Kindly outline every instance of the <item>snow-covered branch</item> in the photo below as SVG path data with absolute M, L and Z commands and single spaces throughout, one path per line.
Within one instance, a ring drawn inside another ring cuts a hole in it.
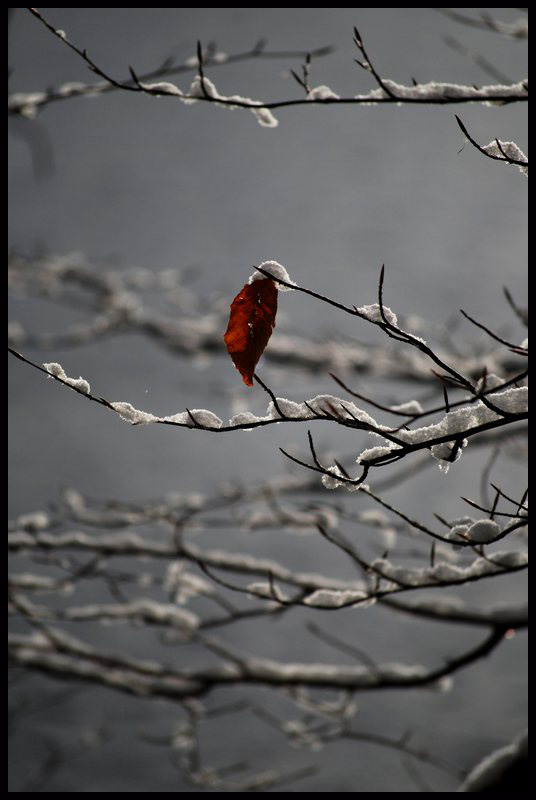
M 29 331 L 15 319 L 10 322 L 8 329 L 9 342 L 15 349 L 28 348 L 51 351 L 76 347 L 131 332 L 148 337 L 154 344 L 176 355 L 192 358 L 212 358 L 224 352 L 223 332 L 228 311 L 228 298 L 219 293 L 207 310 L 206 298 L 196 295 L 188 284 L 187 275 L 181 269 L 154 271 L 133 268 L 121 271 L 104 264 L 95 265 L 76 252 L 60 256 L 47 256 L 31 259 L 10 253 L 8 274 L 10 290 L 18 297 L 34 297 L 80 309 L 87 319 L 57 333 Z M 393 339 L 377 344 L 341 343 L 327 335 L 320 338 L 300 336 L 276 329 L 264 357 L 279 368 L 306 370 L 314 374 L 321 370 L 406 379 L 418 383 L 438 383 L 429 368 L 429 360 L 424 353 L 403 351 Z M 448 361 L 457 371 L 475 379 L 481 378 L 483 360 L 490 373 L 513 375 L 518 368 L 517 359 L 507 350 L 477 342 L 463 353 L 455 351 L 445 329 L 414 316 L 402 323 L 404 328 L 422 337 L 432 337 L 438 342 L 434 349 L 443 361 Z M 157 309 L 147 303 L 145 296 L 150 292 L 157 292 L 167 307 Z M 485 351 L 479 358 L 472 352 L 477 346 Z
M 215 495 L 176 495 L 146 504 L 90 501 L 74 490 L 66 490 L 53 512 L 31 511 L 10 522 L 8 538 L 11 552 L 31 566 L 12 573 L 9 582 L 10 610 L 30 631 L 13 633 L 8 644 L 13 665 L 63 678 L 91 683 L 135 696 L 168 699 L 184 707 L 189 723 L 181 723 L 181 732 L 161 740 L 185 755 L 176 764 L 184 778 L 196 786 L 218 790 L 248 791 L 252 785 L 291 780 L 292 773 L 256 776 L 228 784 L 217 770 L 206 772 L 197 768 L 198 724 L 210 720 L 210 710 L 195 711 L 217 691 L 231 686 L 246 693 L 237 703 L 249 707 L 249 687 L 261 686 L 287 695 L 305 718 L 280 723 L 270 710 L 257 706 L 254 713 L 300 745 L 312 751 L 341 739 L 368 741 L 451 771 L 439 756 L 376 732 L 357 731 L 351 724 L 357 710 L 352 699 L 357 691 L 427 688 L 448 691 L 453 675 L 484 657 L 526 624 L 526 608 L 500 603 L 484 608 L 442 595 L 444 589 L 521 571 L 527 566 L 523 549 L 493 550 L 493 536 L 482 538 L 487 527 L 494 535 L 498 527 L 494 521 L 464 521 L 470 559 L 461 548 L 461 520 L 449 522 L 458 537 L 434 543 L 434 564 L 426 567 L 408 567 L 395 553 L 397 536 L 416 545 L 421 557 L 426 553 L 426 528 L 416 531 L 409 520 L 371 492 L 361 493 L 390 511 L 363 508 L 350 515 L 337 506 L 305 506 L 297 499 L 308 485 L 287 475 L 255 487 L 225 486 Z M 436 666 L 417 663 L 382 663 L 331 633 L 324 635 L 312 621 L 307 629 L 331 646 L 356 655 L 359 665 L 318 661 L 285 662 L 238 649 L 225 638 L 213 638 L 212 631 L 226 632 L 242 622 L 269 620 L 301 609 L 309 614 L 351 612 L 366 615 L 376 602 L 382 608 L 433 621 L 483 628 L 488 632 Z M 317 572 L 305 572 L 251 552 L 251 532 L 276 527 L 293 536 L 320 535 L 329 546 L 336 547 L 361 571 L 361 578 L 350 580 Z M 153 632 L 164 646 L 189 642 L 197 647 L 195 662 L 153 656 L 148 660 L 126 652 L 95 647 L 92 626 L 131 625 Z M 204 530 L 221 529 L 238 526 L 249 541 L 242 552 L 197 544 Z M 492 513 L 518 514 L 517 521 L 526 524 L 526 497 L 517 500 L 503 491 Z M 350 523 L 369 531 L 379 555 L 373 558 L 360 554 L 361 544 L 341 529 Z M 85 584 L 97 581 L 110 594 L 110 601 L 88 602 Z M 322 691 L 338 692 L 339 700 L 327 703 Z M 414 598 L 415 589 L 433 591 L 433 596 Z M 282 505 L 281 495 L 291 493 L 297 498 Z M 71 530 L 72 522 L 94 531 Z M 210 659 L 199 658 L 200 648 Z
M 359 105 L 396 104 L 444 105 L 476 102 L 488 105 L 524 102 L 528 101 L 528 85 L 525 80 L 509 85 L 497 84 L 480 87 L 435 81 L 407 86 L 381 76 L 373 66 L 359 33 L 354 28 L 354 42 L 362 58 L 356 62 L 374 77 L 377 87 L 366 93 L 342 98 L 327 86 L 310 87 L 308 83 L 308 68 L 313 52 L 306 55 L 305 78 L 297 78 L 306 91 L 306 98 L 265 102 L 235 95 L 223 95 L 205 73 L 207 67 L 229 62 L 231 56 L 219 53 L 212 47 L 205 50 L 198 44 L 197 55 L 188 63 L 179 66 L 165 62 L 160 68 L 144 76 L 138 75 L 130 66 L 130 80 L 119 80 L 106 71 L 91 58 L 86 49 L 73 43 L 63 30 L 57 29 L 36 9 L 28 9 L 55 37 L 85 62 L 102 81 L 94 85 L 67 84 L 55 90 L 13 95 L 8 102 L 8 112 L 33 118 L 40 108 L 58 99 L 74 96 L 93 96 L 112 89 L 170 98 L 189 105 L 198 102 L 207 102 L 231 109 L 240 108 L 252 111 L 262 127 L 276 127 L 278 122 L 271 112 L 276 109 L 300 105 Z M 168 75 L 172 72 L 184 72 L 194 64 L 199 71 L 187 91 L 168 81 L 154 80 Z M 234 60 L 259 57 L 255 47 L 252 51 L 235 55 Z M 327 48 L 323 48 L 315 54 L 324 55 Z M 285 54 L 289 58 L 296 53 Z
M 8 114 L 21 116 L 33 120 L 46 106 L 74 97 L 85 97 L 92 98 L 129 86 L 135 87 L 136 83 L 132 76 L 125 80 L 115 83 L 106 79 L 90 83 L 71 81 L 41 92 L 13 92 L 8 98 Z M 257 60 L 302 59 L 309 55 L 312 58 L 320 58 L 331 54 L 334 48 L 328 46 L 314 49 L 309 52 L 295 50 L 268 50 L 266 39 L 260 39 L 252 48 L 236 53 L 226 53 L 219 49 L 215 42 L 210 42 L 205 49 L 203 56 L 204 65 L 213 69 L 226 65 Z M 136 80 L 144 84 L 149 84 L 147 91 L 152 94 L 151 82 L 161 82 L 153 85 L 173 91 L 173 85 L 166 80 L 171 76 L 195 74 L 200 63 L 196 54 L 187 58 L 180 64 L 172 57 L 168 57 L 155 69 L 137 76 Z
M 513 142 L 506 142 L 496 139 L 485 146 L 480 146 L 470 134 L 461 119 L 456 115 L 457 122 L 465 137 L 471 144 L 475 148 L 484 155 L 493 160 L 512 165 L 517 166 L 520 172 L 528 177 L 529 162 L 527 157 L 518 145 Z
M 31 496 L 8 523 L 8 612 L 13 623 L 8 652 L 17 681 L 38 673 L 77 686 L 165 703 L 173 722 L 145 718 L 135 735 L 149 746 L 166 748 L 172 767 L 194 791 L 272 791 L 312 775 L 321 763 L 284 766 L 246 764 L 238 735 L 251 735 L 260 753 L 273 752 L 254 736 L 264 724 L 286 744 L 314 753 L 333 744 L 383 747 L 402 759 L 420 791 L 434 791 L 414 765 L 445 771 L 460 791 L 512 790 L 507 777 L 526 757 L 524 734 L 490 755 L 472 771 L 415 739 L 393 703 L 402 694 L 412 705 L 432 692 L 449 692 L 461 671 L 481 665 L 499 649 L 516 653 L 529 619 L 521 588 L 528 566 L 528 494 L 517 470 L 498 468 L 527 458 L 528 339 L 513 326 L 527 327 L 528 311 L 503 287 L 513 325 L 503 327 L 470 296 L 457 318 L 463 328 L 402 314 L 386 290 L 384 266 L 375 291 L 358 306 L 301 285 L 300 276 L 273 260 L 259 262 L 230 305 L 229 286 L 211 281 L 209 291 L 194 290 L 191 269 L 118 269 L 111 263 L 93 263 L 80 254 L 27 256 L 8 254 L 10 290 L 29 307 L 35 300 L 64 306 L 75 323 L 51 332 L 30 329 L 39 315 L 12 319 L 8 330 L 12 368 L 69 390 L 74 414 L 84 415 L 83 398 L 113 414 L 129 438 L 164 434 L 180 445 L 215 444 L 210 432 L 258 447 L 262 428 L 304 432 L 304 453 L 285 438 L 277 474 L 250 485 L 238 478 L 207 489 L 212 478 L 185 490 L 173 471 L 170 493 L 146 484 L 127 500 L 116 496 L 112 463 L 106 473 L 109 497 L 95 500 L 88 487 L 63 489 L 58 499 L 43 508 Z M 252 48 L 226 54 L 211 41 L 186 59 L 165 58 L 156 68 L 119 79 L 36 8 L 27 20 L 96 76 L 86 83 L 65 82 L 43 91 L 15 93 L 8 98 L 8 112 L 29 130 L 40 111 L 66 99 L 127 92 L 148 108 L 157 100 L 176 108 L 202 103 L 250 113 L 263 128 L 277 127 L 276 110 L 296 106 L 426 106 L 476 103 L 499 107 L 528 101 L 528 82 L 508 78 L 486 58 L 455 42 L 454 49 L 490 74 L 492 85 L 389 79 L 357 28 L 353 30 L 356 62 L 373 85 L 344 94 L 311 76 L 330 49 L 271 51 L 263 39 Z M 176 398 L 165 411 L 108 387 L 102 397 L 97 376 L 75 361 L 79 348 L 131 333 L 199 367 L 227 352 L 237 370 L 241 393 L 211 370 L 212 402 L 200 398 L 186 407 Z M 301 94 L 277 101 L 243 96 L 224 83 L 224 65 L 256 62 L 262 59 L 299 59 L 302 66 L 290 71 Z M 66 745 L 45 742 L 45 760 L 23 783 L 22 791 L 36 791 L 88 742 L 108 741 L 97 729 Z M 316 326 L 298 335 L 291 312 L 277 309 L 295 303 L 343 315 L 363 341 L 347 341 Z M 437 9 L 448 19 L 522 41 L 528 33 L 525 19 L 506 24 L 484 11 Z M 482 146 L 457 116 L 465 140 L 489 160 L 514 166 L 527 176 L 528 159 L 516 143 L 496 139 Z M 302 375 L 334 379 L 337 395 L 291 382 Z M 204 743 L 203 728 L 223 717 L 215 760 Z M 393 714 L 369 714 L 369 725 L 355 726 L 370 697 L 379 707 L 386 697 Z M 34 712 L 23 691 L 14 703 L 13 718 Z M 478 755 L 509 740 L 501 732 Z M 468 699 L 466 688 L 454 698 L 453 707 Z M 434 720 L 446 698 L 434 697 Z M 438 480 L 450 493 L 436 498 Z M 176 466 L 191 469 L 190 453 Z M 382 379 L 365 387 L 361 376 Z
M 275 687 L 300 686 L 314 688 L 326 687 L 356 691 L 392 688 L 402 689 L 427 686 L 489 654 L 504 639 L 504 629 L 494 627 L 492 632 L 476 646 L 451 659 L 445 666 L 428 668 L 419 664 L 386 663 L 373 668 L 362 666 L 347 666 L 327 664 L 285 663 L 243 654 L 214 640 L 205 640 L 204 644 L 212 652 L 218 653 L 225 660 L 219 665 L 179 671 L 153 662 L 141 661 L 100 651 L 61 631 L 48 628 L 29 635 L 15 634 L 9 638 L 10 654 L 16 663 L 49 672 L 101 683 L 130 693 L 175 699 L 204 695 L 219 685 L 254 683 Z
M 292 422 L 328 421 L 337 425 L 367 432 L 388 443 L 363 450 L 356 458 L 362 473 L 354 478 L 338 464 L 327 468 L 318 460 L 310 432 L 308 440 L 314 464 L 308 464 L 282 450 L 284 454 L 293 461 L 323 475 L 324 486 L 331 489 L 344 485 L 351 490 L 362 488 L 371 468 L 388 465 L 423 449 L 429 450 L 444 471 L 460 458 L 463 449 L 472 437 L 528 419 L 528 388 L 519 385 L 528 373 L 524 371 L 509 379 L 503 380 L 483 369 L 480 380 L 476 382 L 446 361 L 422 338 L 403 329 L 393 311 L 384 304 L 384 267 L 380 275 L 377 303 L 360 307 L 348 306 L 291 281 L 285 269 L 275 262 L 264 262 L 254 275 L 265 275 L 281 287 L 303 293 L 378 327 L 389 339 L 415 348 L 444 372 L 436 377 L 466 393 L 466 406 L 457 401 L 452 408 L 445 385 L 444 392 L 445 415 L 439 422 L 412 429 L 410 424 L 441 410 L 436 407 L 425 409 L 417 401 L 391 406 L 387 410 L 405 417 L 405 422 L 396 428 L 378 422 L 368 413 L 352 402 L 330 395 L 320 395 L 298 403 L 275 395 L 257 374 L 252 376 L 271 398 L 264 418 L 246 411 L 233 415 L 227 424 L 213 412 L 206 409 L 189 409 L 162 416 L 136 408 L 126 401 L 111 401 L 91 393 L 87 379 L 68 377 L 62 366 L 54 361 L 40 366 L 10 347 L 10 352 L 16 357 L 90 400 L 98 403 L 133 425 L 153 423 L 221 433 Z M 516 355 L 523 357 L 528 356 L 528 343 L 516 347 L 464 313 L 467 318 Z M 278 274 L 265 268 L 270 264 L 277 264 Z M 372 400 L 371 404 L 385 411 L 387 406 Z

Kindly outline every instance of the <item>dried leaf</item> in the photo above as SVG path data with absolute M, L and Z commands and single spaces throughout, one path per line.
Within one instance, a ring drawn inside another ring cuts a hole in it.
M 224 338 L 228 352 L 247 386 L 253 386 L 253 375 L 257 364 L 266 346 L 274 328 L 277 308 L 277 299 L 278 291 L 274 281 L 269 278 L 264 278 L 245 285 L 232 302 L 229 323 Z

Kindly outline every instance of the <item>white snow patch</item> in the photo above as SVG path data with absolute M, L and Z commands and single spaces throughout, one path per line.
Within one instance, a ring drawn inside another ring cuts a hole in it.
M 8 99 L 8 111 L 15 111 L 27 119 L 35 119 L 40 105 L 47 101 L 47 94 L 44 92 L 34 92 L 28 93 L 18 92 L 10 95 Z
M 365 592 L 351 589 L 340 591 L 336 590 L 320 589 L 307 596 L 303 602 L 307 605 L 326 608 L 337 608 L 366 600 L 368 596 Z
M 15 524 L 20 528 L 27 531 L 35 531 L 44 530 L 50 527 L 51 521 L 49 515 L 43 511 L 36 511 L 24 514 L 18 517 Z
M 330 475 L 326 474 L 322 476 L 322 483 L 324 487 L 331 490 L 336 489 L 344 485 L 344 481 L 339 480 L 337 479 L 343 477 L 342 473 L 337 466 L 333 466 L 328 468 Z
M 378 446 L 364 450 L 358 456 L 356 460 L 357 462 L 362 464 L 380 457 L 396 453 L 396 450 L 402 449 L 397 445 L 393 445 L 389 446 Z
M 229 419 L 229 426 L 244 425 L 259 422 L 266 418 L 260 417 L 248 411 L 244 411 L 234 415 L 234 416 Z
M 503 385 L 505 379 L 493 373 L 490 373 L 485 376 L 477 381 L 476 387 L 478 391 L 484 390 L 490 390 L 495 389 Z
M 188 571 L 186 562 L 180 561 L 173 561 L 168 567 L 166 571 L 163 587 L 168 592 L 173 593 L 173 601 L 179 605 L 185 605 L 192 597 L 201 596 L 212 596 L 215 592 L 214 587 L 206 580 Z
M 340 99 L 340 96 L 333 92 L 330 87 L 324 85 L 320 85 L 313 88 L 308 92 L 307 96 L 307 100 L 336 100 Z
M 278 397 L 276 399 L 278 407 L 282 414 L 293 419 L 312 419 L 314 416 L 313 412 L 308 408 L 304 402 L 299 403 L 283 398 Z M 276 408 L 274 403 L 272 400 L 268 406 L 266 419 L 281 419 L 281 415 Z
M 70 81 L 72 82 L 67 82 L 58 87 L 56 91 L 57 94 L 63 97 L 67 97 L 78 94 L 88 92 L 88 85 L 82 82 L 76 81 Z M 96 91 L 95 86 L 91 90 L 92 92 Z
M 193 409 L 190 413 L 194 419 L 198 424 L 208 428 L 218 429 L 222 427 L 224 421 L 211 411 L 204 409 Z M 192 425 L 191 419 L 189 424 Z
M 10 585 L 19 589 L 34 591 L 56 591 L 60 588 L 58 580 L 49 576 L 27 573 L 12 574 L 9 577 Z
M 420 402 L 416 400 L 412 400 L 398 405 L 393 405 L 389 407 L 391 411 L 401 412 L 410 415 L 415 415 L 422 414 L 424 410 Z
M 335 396 L 327 394 L 321 394 L 307 401 L 307 405 L 315 412 L 320 415 L 325 414 L 343 418 L 349 421 L 353 419 L 371 426 L 376 427 L 381 429 L 386 427 L 379 424 L 365 411 L 357 407 L 353 402 L 344 400 Z
M 370 508 L 371 509 L 366 509 L 360 512 L 359 517 L 360 522 L 373 526 L 382 527 L 390 525 L 390 519 L 386 513 L 380 509 Z
M 115 411 L 126 421 L 134 425 L 158 422 L 171 422 L 193 428 L 195 427 L 193 419 L 199 425 L 207 428 L 218 429 L 222 427 L 223 421 L 216 415 L 212 412 L 205 409 L 194 409 L 190 411 L 190 414 L 186 411 L 167 416 L 160 417 L 148 412 L 134 408 L 130 403 L 124 402 L 115 402 L 110 404 Z
M 478 557 L 472 563 L 465 567 L 444 563 L 440 563 L 432 567 L 414 568 L 401 567 L 392 563 L 386 559 L 376 559 L 371 564 L 371 568 L 379 573 L 385 578 L 397 584 L 414 587 L 424 586 L 438 581 L 442 583 L 458 583 L 509 569 L 521 568 L 528 563 L 528 556 L 526 552 L 520 551 L 502 551 L 486 557 Z
M 447 442 L 438 444 L 431 447 L 430 451 L 433 458 L 440 462 L 438 465 L 440 470 L 446 474 L 447 474 L 452 463 L 457 462 L 461 457 L 463 448 L 467 446 L 468 442 L 467 438 L 462 441 L 459 445 L 453 442 Z
M 361 307 L 357 307 L 357 312 L 372 322 L 377 322 L 384 323 L 384 321 L 379 303 L 367 305 Z M 398 321 L 395 313 L 388 307 L 384 305 L 383 310 L 385 317 L 391 325 L 397 326 Z
M 252 109 L 252 112 L 261 126 L 266 127 L 272 128 L 278 126 L 278 121 L 269 109 L 263 107 L 256 109 Z
M 48 97 L 47 93 L 43 92 L 32 92 L 28 93 L 18 92 L 10 95 L 8 99 L 8 111 L 15 111 L 27 119 L 35 119 L 40 106 L 45 103 Z
M 296 533 L 316 533 L 319 524 L 328 530 L 336 529 L 338 522 L 338 515 L 335 509 L 328 506 L 322 506 L 312 509 L 299 509 L 288 506 L 280 506 L 277 510 L 271 509 L 255 508 L 245 514 L 242 522 L 245 529 L 250 530 L 265 527 L 282 527 Z
M 506 157 L 513 160 L 527 162 L 527 166 L 516 165 L 521 173 L 528 177 L 528 158 L 515 142 L 509 142 L 499 141 L 500 147 L 495 140 L 482 148 L 487 154 L 503 159 Z M 508 164 L 509 162 L 505 160 L 503 163 Z
M 153 93 L 159 93 L 163 95 L 172 95 L 182 97 L 184 97 L 184 93 L 174 84 L 169 82 L 143 83 L 140 82 L 140 86 L 146 91 Z
M 70 386 L 86 394 L 90 394 L 90 383 L 81 377 L 77 379 L 71 378 L 67 376 L 63 368 L 60 364 L 53 362 L 49 363 L 43 363 L 44 369 L 52 376 L 59 378 Z
M 364 483 L 350 483 L 343 475 L 339 468 L 335 465 L 327 468 L 330 474 L 324 474 L 322 477 L 322 483 L 326 489 L 333 490 L 343 486 L 350 492 L 356 492 L 361 490 L 365 491 L 369 491 L 369 485 Z M 340 477 L 343 480 L 339 480 Z
M 529 30 L 528 17 L 521 17 L 511 23 L 506 23 L 495 19 L 490 22 L 490 27 L 502 34 L 513 38 L 522 39 L 528 38 Z
M 291 279 L 286 268 L 276 261 L 266 261 L 259 264 L 260 268 L 273 275 L 273 277 L 291 284 L 296 285 Z M 267 276 L 256 270 L 248 279 L 248 285 L 258 280 L 266 279 Z M 275 282 L 279 291 L 294 291 L 291 287 L 283 285 L 276 280 Z
M 193 425 L 191 418 L 186 411 L 182 411 L 184 412 L 179 412 L 173 415 L 169 415 L 159 418 L 155 419 L 166 422 L 170 422 L 183 425 L 190 425 L 191 428 Z
M 356 484 L 346 483 L 344 485 L 347 490 L 351 493 L 361 491 L 370 492 L 370 486 L 365 483 Z
M 115 411 L 120 415 L 122 419 L 134 425 L 147 423 L 156 421 L 159 418 L 151 413 L 134 408 L 129 402 L 114 402 L 110 404 Z
M 278 126 L 278 121 L 271 112 L 262 102 L 238 95 L 225 96 L 220 94 L 211 80 L 205 77 L 203 79 L 197 74 L 192 83 L 188 95 L 180 98 L 186 104 L 196 103 L 199 98 L 209 97 L 216 101 L 216 104 L 229 109 L 242 108 L 246 107 L 256 116 L 257 120 L 261 126 L 273 128 Z
M 502 529 L 498 523 L 489 519 L 483 519 L 473 522 L 469 525 L 458 525 L 451 529 L 446 538 L 455 540 L 457 539 L 475 543 L 486 544 L 495 539 L 500 533 Z
M 528 387 L 509 388 L 507 390 L 489 395 L 487 399 L 503 411 L 514 414 L 520 414 L 528 411 Z M 485 407 L 483 403 L 479 403 L 477 406 L 481 420 L 480 425 L 481 423 L 497 419 L 497 415 Z M 487 418 L 491 413 L 491 420 Z
M 510 85 L 498 84 L 479 87 L 432 81 L 427 83 L 409 86 L 399 84 L 389 79 L 383 79 L 384 87 L 402 101 L 407 100 L 427 101 L 436 100 L 445 100 L 457 98 L 467 99 L 468 102 L 482 102 L 488 97 L 500 98 L 491 101 L 485 104 L 494 104 L 502 102 L 501 98 L 510 99 L 519 99 L 527 97 L 526 85 L 527 81 L 522 81 Z M 355 99 L 374 102 L 390 96 L 381 88 L 376 88 L 366 94 L 356 95 Z
M 526 566 L 528 563 L 528 553 L 525 551 L 508 551 L 506 552 L 502 551 L 497 553 L 492 554 L 489 558 L 500 567 L 509 568 L 516 568 Z M 478 559 L 478 561 L 482 561 L 484 559 Z
M 408 445 L 430 442 L 446 435 L 459 434 L 461 440 L 454 461 L 459 460 L 463 448 L 467 446 L 468 440 L 462 437 L 467 430 L 498 420 L 500 415 L 481 401 L 448 412 L 440 422 L 414 429 L 397 431 L 396 437 Z M 495 406 L 503 411 L 514 414 L 525 414 L 528 409 L 528 387 L 517 387 L 487 395 L 487 399 Z M 440 462 L 440 469 L 446 472 L 450 466 L 453 448 L 457 445 L 452 441 L 431 445 L 431 455 Z M 357 461 L 361 463 L 396 452 L 401 448 L 395 444 L 370 448 L 359 454 Z M 381 430 L 389 429 L 368 418 L 379 431 L 377 435 L 381 436 Z M 492 388 L 501 379 L 493 375 L 489 376 Z
M 77 608 L 70 608 L 66 614 L 69 619 L 86 620 L 98 618 L 119 619 L 141 619 L 184 629 L 192 630 L 198 627 L 200 623 L 199 617 L 190 611 L 180 608 L 173 604 L 163 603 L 147 598 L 140 598 L 124 604 L 92 604 Z
M 457 524 L 459 525 L 454 525 L 446 535 L 446 538 L 454 543 L 458 542 L 468 542 L 467 533 L 470 525 L 461 524 Z M 458 547 L 454 544 L 454 549 L 458 550 L 462 549 L 458 546 Z
M 255 582 L 247 585 L 246 590 L 257 596 L 272 600 L 277 600 L 283 602 L 287 601 L 290 598 L 275 584 L 271 585 L 267 582 Z

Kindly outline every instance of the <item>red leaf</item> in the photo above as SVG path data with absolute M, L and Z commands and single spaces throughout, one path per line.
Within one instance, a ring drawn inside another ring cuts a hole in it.
M 266 346 L 274 328 L 277 309 L 277 297 L 278 291 L 274 281 L 269 278 L 254 280 L 251 284 L 246 284 L 232 302 L 229 323 L 224 338 L 228 352 L 247 386 L 253 386 L 253 375 L 257 364 Z

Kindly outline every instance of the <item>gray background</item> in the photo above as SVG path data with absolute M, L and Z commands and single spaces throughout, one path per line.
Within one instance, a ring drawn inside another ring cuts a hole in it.
M 512 335 L 523 339 L 501 295 L 505 284 L 522 300 L 525 280 L 526 183 L 517 170 L 490 162 L 464 143 L 453 116 L 457 111 L 478 141 L 513 140 L 526 150 L 526 107 L 289 108 L 276 111 L 279 128 L 262 129 L 251 114 L 117 92 L 94 99 L 79 98 L 55 104 L 38 116 L 53 148 L 54 173 L 36 181 L 28 149 L 15 122 L 10 143 L 10 246 L 24 253 L 81 251 L 89 258 L 114 257 L 121 267 L 194 267 L 198 293 L 226 292 L 231 300 L 249 274 L 251 264 L 274 258 L 286 265 L 296 282 L 354 305 L 374 302 L 380 264 L 388 265 L 386 301 L 397 312 L 444 322 L 461 306 L 494 327 L 509 324 Z M 373 81 L 353 63 L 352 26 L 356 24 L 380 73 L 402 83 L 435 79 L 469 84 L 494 82 L 441 42 L 447 32 L 483 53 L 516 82 L 526 75 L 526 46 L 489 32 L 457 26 L 430 9 L 135 9 L 44 9 L 43 14 L 115 76 L 125 77 L 129 63 L 139 72 L 150 69 L 172 52 L 180 59 L 194 54 L 196 40 L 215 40 L 227 54 L 243 50 L 265 35 L 271 49 L 308 49 L 334 43 L 337 52 L 313 63 L 311 84 L 327 84 L 342 96 L 370 90 Z M 256 481 L 286 469 L 277 446 L 304 443 L 305 431 L 281 426 L 246 434 L 215 435 L 147 426 L 135 429 L 11 359 L 10 514 L 44 507 L 68 484 L 92 496 L 141 501 L 176 490 L 212 491 L 228 479 Z M 44 791 L 175 791 L 182 786 L 163 752 L 136 743 L 135 729 L 140 723 L 166 728 L 175 710 L 86 687 L 52 715 L 37 715 L 13 742 L 13 792 L 43 756 L 43 735 L 62 741 L 110 715 L 117 729 L 111 744 L 66 764 Z M 524 717 L 523 635 L 459 677 L 449 696 L 417 693 L 363 699 L 359 728 L 395 733 L 408 727 L 434 733 L 438 749 L 463 767 L 519 731 Z M 36 358 L 59 361 L 70 375 L 87 377 L 98 394 L 161 414 L 173 413 L 185 407 L 208 407 L 226 419 L 239 380 L 227 359 L 215 359 L 204 369 L 167 354 L 144 339 L 130 336 Z M 86 66 L 23 10 L 16 10 L 11 27 L 12 90 L 31 91 L 89 77 Z M 319 777 L 290 786 L 291 791 L 416 791 L 398 759 L 376 748 L 340 746 L 314 756 L 325 768 Z M 378 611 L 368 620 L 341 612 L 341 631 L 358 629 L 378 657 L 406 659 L 432 660 L 471 641 L 468 632 L 421 627 Z M 468 453 L 446 478 L 434 469 L 389 497 L 412 509 L 426 497 L 425 520 L 435 511 L 453 516 L 452 499 L 463 493 L 477 495 L 481 453 Z M 285 60 L 223 66 L 210 75 L 221 92 L 266 100 L 299 97 L 299 89 L 287 72 L 298 64 Z M 378 334 L 299 294 L 280 296 L 280 329 L 378 342 Z M 244 720 L 224 758 L 280 767 L 311 763 L 311 754 L 287 750 L 275 733 Z M 248 548 L 305 569 L 346 570 L 337 555 L 303 540 L 269 534 L 248 542 Z M 269 628 L 254 649 L 281 658 L 328 658 L 318 642 L 288 643 L 300 615 Z M 34 331 L 60 331 L 83 315 L 37 302 L 16 300 L 9 315 Z M 264 368 L 277 392 L 297 401 L 334 388 L 327 376 L 279 375 Z M 497 467 L 504 490 L 517 491 L 525 467 L 504 459 Z M 318 445 L 348 447 L 348 439 L 321 427 Z M 222 732 L 206 731 L 209 753 L 222 758 Z M 499 582 L 478 589 L 479 602 L 496 601 Z M 519 599 L 522 586 L 503 580 L 503 599 Z M 252 411 L 265 408 L 265 397 L 257 388 L 250 394 Z M 139 632 L 123 632 L 125 647 L 141 648 Z M 435 791 L 454 791 L 443 775 L 434 772 Z M 36 697 L 53 690 L 44 678 L 31 685 Z M 516 18 L 516 9 L 495 9 L 501 20 Z M 239 630 L 236 641 L 244 646 L 252 631 Z M 190 81 L 183 76 L 176 82 L 185 90 Z

